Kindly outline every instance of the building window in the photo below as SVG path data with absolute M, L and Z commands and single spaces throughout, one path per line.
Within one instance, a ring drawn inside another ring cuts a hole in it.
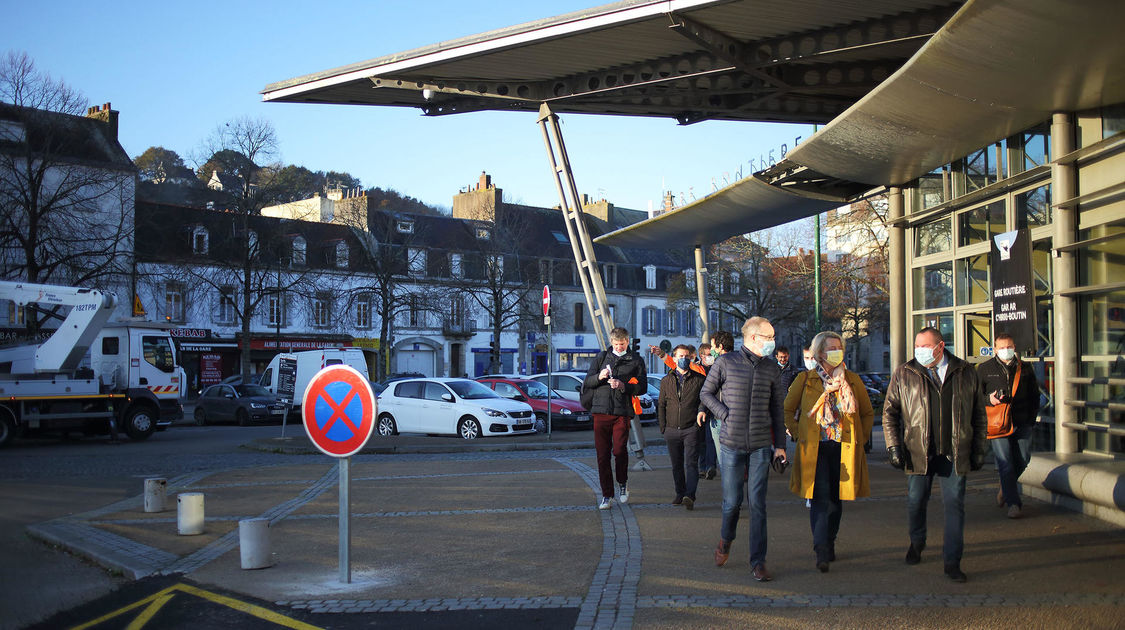
M 420 299 L 416 296 L 411 296 L 407 313 L 407 325 L 411 327 L 423 327 L 427 325 L 424 305 Z
M 553 262 L 548 259 L 541 259 L 538 261 L 539 271 L 539 278 L 541 283 L 549 285 L 553 282 Z
M 236 313 L 235 302 L 235 291 L 233 287 L 222 287 L 219 291 L 219 300 L 217 318 L 217 323 L 228 324 L 234 324 Z
M 331 297 L 326 295 L 319 295 L 313 299 L 313 323 L 314 327 L 322 328 L 326 328 L 330 326 L 331 322 L 330 311 L 331 313 Z
M 645 275 L 645 287 L 649 290 L 656 290 L 656 267 L 653 265 L 647 265 L 644 267 Z
M 953 275 L 951 262 L 944 262 L 914 269 L 914 308 L 918 310 L 936 308 L 945 308 L 953 306 Z
M 601 268 L 604 286 L 608 288 L 617 288 L 617 266 L 614 264 L 602 264 Z
M 486 228 L 477 228 L 475 232 L 476 238 L 480 240 L 489 240 L 491 235 L 490 229 Z
M 645 335 L 654 335 L 659 334 L 657 322 L 657 308 L 649 306 L 644 308 L 642 311 L 642 327 Z
M 408 268 L 411 275 L 418 277 L 425 275 L 426 267 L 426 250 L 417 248 L 408 248 Z
M 675 309 L 668 309 L 665 311 L 666 315 L 665 319 L 666 321 L 665 330 L 666 334 L 672 335 L 676 334 L 677 326 L 678 311 Z
M 558 243 L 563 244 L 569 244 L 569 240 L 566 235 L 559 231 L 552 231 L 552 234 L 555 238 Z
M 248 257 L 252 260 L 258 256 L 259 252 L 259 239 L 257 233 L 252 230 L 247 233 L 247 239 Z
M 694 269 L 686 269 L 683 271 L 685 288 L 688 291 L 696 291 L 696 278 L 695 274 Z
M 167 321 L 178 323 L 183 323 L 185 319 L 184 288 L 178 283 L 167 283 L 165 290 L 165 316 Z
M 740 291 L 740 279 L 741 281 L 740 273 L 736 271 L 732 271 L 730 275 L 730 295 L 739 295 Z
M 1051 221 L 1050 184 L 1016 195 L 1015 200 L 1017 223 L 1019 228 L 1049 225 Z
M 193 254 L 200 255 L 206 255 L 209 250 L 209 235 L 207 229 L 201 226 L 197 226 L 193 229 L 192 238 L 192 248 Z
M 347 269 L 349 265 L 349 255 L 350 253 L 348 244 L 344 241 L 338 241 L 335 246 L 335 267 L 342 269 Z
M 919 226 L 915 230 L 914 256 L 919 257 L 949 251 L 952 246 L 952 238 L 951 221 L 948 216 Z
M 396 232 L 404 234 L 413 234 L 414 230 L 414 222 L 411 220 L 400 220 L 396 222 Z
M 464 276 L 462 264 L 462 254 L 457 253 L 449 254 L 449 260 L 450 276 L 453 278 L 463 278 Z
M 504 275 L 504 261 L 503 256 L 493 255 L 488 257 L 488 265 L 489 279 L 502 280 Z
M 8 301 L 8 323 L 13 326 L 22 326 L 26 325 L 26 309 L 19 307 L 15 301 Z
M 362 329 L 372 329 L 371 306 L 372 298 L 370 294 L 365 293 L 360 295 L 356 302 L 356 327 Z
M 284 292 L 272 292 L 267 296 L 266 303 L 266 324 L 269 326 L 278 327 L 286 325 L 286 320 L 285 297 Z
M 584 317 L 585 315 L 585 305 L 581 303 L 574 303 L 574 330 L 578 332 L 585 331 Z
M 307 244 L 305 239 L 301 236 L 297 236 L 292 239 L 291 248 L 291 266 L 304 266 L 306 262 Z

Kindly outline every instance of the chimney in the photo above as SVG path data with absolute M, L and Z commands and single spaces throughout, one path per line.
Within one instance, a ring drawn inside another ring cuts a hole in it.
M 87 117 L 103 122 L 109 125 L 109 135 L 112 140 L 116 141 L 118 138 L 118 122 L 119 112 L 111 109 L 111 104 L 107 102 L 100 107 L 95 106 L 88 109 L 87 113 Z
M 674 197 L 672 191 L 666 191 L 664 195 L 662 212 L 668 212 L 674 209 Z
M 480 190 L 487 190 L 492 187 L 491 178 L 486 172 L 482 171 L 479 180 L 478 186 Z

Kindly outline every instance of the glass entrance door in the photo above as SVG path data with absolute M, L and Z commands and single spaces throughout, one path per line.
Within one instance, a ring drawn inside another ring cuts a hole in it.
M 983 362 L 992 356 L 992 320 L 990 311 L 981 313 L 963 313 L 962 318 L 962 328 L 963 333 L 961 337 L 964 345 L 960 350 L 965 359 L 973 363 Z

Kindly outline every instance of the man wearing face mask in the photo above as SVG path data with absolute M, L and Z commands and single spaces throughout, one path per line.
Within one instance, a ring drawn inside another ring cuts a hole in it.
M 816 334 L 810 346 L 819 361 L 813 370 L 802 371 L 793 382 L 785 401 L 785 418 L 787 429 L 797 443 L 795 463 L 790 480 L 790 491 L 810 501 L 810 517 L 816 566 L 819 571 L 828 572 L 830 562 L 836 561 L 835 546 L 842 513 L 842 500 L 852 500 L 870 495 L 866 456 L 863 446 L 871 432 L 874 413 L 862 380 L 843 364 L 845 343 L 838 333 L 827 331 Z
M 773 579 L 765 564 L 767 547 L 766 506 L 765 501 L 769 468 L 772 461 L 781 469 L 785 462 L 785 429 L 782 415 L 784 394 L 780 389 L 778 364 L 770 358 L 775 346 L 773 326 L 764 317 L 750 317 L 742 327 L 743 347 L 722 357 L 712 366 L 701 392 L 701 400 L 721 423 L 720 440 L 720 458 L 723 498 L 720 539 L 714 554 L 716 566 L 723 566 L 729 557 L 731 543 L 734 539 L 744 493 L 750 507 L 749 559 L 753 577 L 760 582 Z
M 598 509 L 610 509 L 614 493 L 614 476 L 619 485 L 618 500 L 627 504 L 629 496 L 627 487 L 628 467 L 627 443 L 631 420 L 634 415 L 632 397 L 642 395 L 647 389 L 647 375 L 643 359 L 629 348 L 629 336 L 626 328 L 616 327 L 610 333 L 610 348 L 599 353 L 589 367 L 583 385 L 584 392 L 591 389 L 593 397 L 590 407 L 594 422 L 593 431 L 602 496 Z M 612 470 L 610 465 L 611 453 L 615 464 Z
M 719 330 L 712 338 L 711 356 L 703 358 L 703 364 L 708 373 L 718 358 L 730 352 L 734 347 L 733 335 L 728 331 Z M 709 429 L 711 436 L 710 443 L 714 449 L 716 466 L 721 471 L 722 465 L 721 445 L 719 441 L 721 428 L 721 421 L 709 413 L 701 412 L 697 417 L 697 422 L 703 429 Z M 714 475 L 709 475 L 707 479 L 712 479 Z
M 883 407 L 883 430 L 891 465 L 907 472 L 907 501 L 910 545 L 906 554 L 906 564 L 917 565 L 926 544 L 927 507 L 934 478 L 938 478 L 941 486 L 944 511 L 943 561 L 945 575 L 955 582 L 965 582 L 967 578 L 960 566 L 963 551 L 964 499 L 967 473 L 982 468 L 987 448 L 987 425 L 979 377 L 971 365 L 948 352 L 940 331 L 927 326 L 916 334 L 913 359 L 899 366 L 892 375 Z
M 808 346 L 803 349 L 803 365 L 805 370 L 816 370 L 817 362 L 811 350 L 811 347 Z
M 994 340 L 994 357 L 980 365 L 977 369 L 982 385 L 982 392 L 989 407 L 1008 402 L 1011 406 L 1010 411 L 1014 432 L 1010 435 L 989 440 L 998 469 L 1000 485 L 996 498 L 998 507 L 1008 506 L 1007 514 L 1009 518 L 1020 518 L 1023 504 L 1016 482 L 1029 463 L 1031 434 L 1040 406 L 1039 390 L 1035 373 L 1031 365 L 1018 358 L 1013 337 L 1006 333 L 998 333 Z
M 783 396 L 787 393 L 794 380 L 803 368 L 791 360 L 789 349 L 785 346 L 778 346 L 775 351 L 776 358 L 780 372 L 780 380 Z
M 697 414 L 702 410 L 699 394 L 705 378 L 692 368 L 690 348 L 682 344 L 675 347 L 671 355 L 677 367 L 662 379 L 657 405 L 659 428 L 667 443 L 672 466 L 672 473 L 675 492 L 674 505 L 684 505 L 689 511 L 694 508 L 698 480 L 697 439 L 698 435 Z

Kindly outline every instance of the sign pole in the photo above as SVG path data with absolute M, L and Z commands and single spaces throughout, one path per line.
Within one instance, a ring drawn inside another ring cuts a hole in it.
M 347 584 L 351 584 L 350 546 L 350 457 L 339 458 L 339 560 L 340 582 Z
M 544 321 L 547 327 L 548 342 L 547 363 L 548 410 L 547 427 L 548 440 L 550 440 L 552 435 L 553 414 L 552 413 L 552 394 L 553 390 L 552 379 L 552 370 L 553 344 L 550 311 L 550 294 L 549 285 L 544 285 L 542 294 L 542 298 Z

